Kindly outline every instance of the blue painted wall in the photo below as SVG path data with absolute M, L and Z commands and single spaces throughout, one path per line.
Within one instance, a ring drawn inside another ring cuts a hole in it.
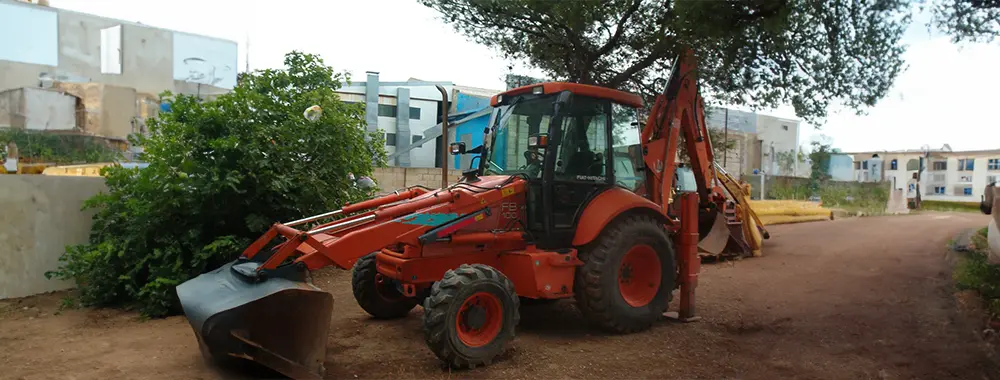
M 483 131 L 487 127 L 490 117 L 488 114 L 466 122 L 456 127 L 455 137 L 456 141 L 461 141 L 461 135 L 468 134 L 471 136 L 471 143 L 466 147 L 469 149 L 482 145 L 484 136 Z M 477 111 L 489 107 L 490 97 L 480 97 L 462 93 L 458 93 L 455 99 L 455 110 L 458 114 Z M 461 166 L 461 156 L 453 156 L 452 165 L 454 169 L 468 169 Z M 479 159 L 475 159 L 480 155 L 477 154 L 473 155 L 468 155 L 472 160 L 473 165 L 479 166 Z M 458 120 L 465 118 L 459 117 Z

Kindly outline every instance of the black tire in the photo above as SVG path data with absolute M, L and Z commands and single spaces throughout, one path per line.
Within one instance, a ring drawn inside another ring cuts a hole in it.
M 512 282 L 499 271 L 489 266 L 480 264 L 463 264 L 459 268 L 446 272 L 442 280 L 433 285 L 430 296 L 424 302 L 423 328 L 426 344 L 436 356 L 452 368 L 467 369 L 488 365 L 505 350 L 507 343 L 513 339 L 520 318 L 519 309 L 519 301 Z M 490 330 L 489 326 L 496 326 L 496 335 L 485 334 L 484 341 L 481 345 L 468 345 L 460 335 L 458 325 L 465 316 L 461 311 L 463 304 L 475 297 L 484 297 L 484 293 L 486 298 L 495 299 L 497 307 L 490 313 L 488 308 L 483 308 L 484 313 L 483 330 Z
M 663 315 L 671 300 L 677 276 L 673 244 L 661 222 L 650 216 L 639 214 L 631 214 L 615 220 L 591 243 L 581 249 L 579 257 L 585 264 L 577 270 L 574 287 L 576 303 L 581 312 L 588 320 L 604 330 L 614 333 L 631 333 L 646 330 Z M 619 273 L 623 259 L 631 248 L 647 244 L 652 248 L 660 262 L 660 282 L 655 294 L 649 291 L 651 298 L 646 304 L 638 307 L 628 304 L 619 287 Z
M 392 279 L 386 279 L 380 283 L 377 271 L 375 253 L 371 253 L 359 259 L 354 265 L 352 276 L 352 288 L 354 297 L 360 306 L 369 314 L 377 319 L 393 319 L 405 317 L 418 304 L 418 300 L 401 294 Z

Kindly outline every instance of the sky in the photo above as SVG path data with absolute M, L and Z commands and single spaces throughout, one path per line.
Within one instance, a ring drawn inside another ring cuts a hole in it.
M 281 68 L 284 54 L 294 49 L 321 55 L 328 65 L 364 81 L 365 71 L 378 71 L 382 81 L 402 81 L 412 77 L 432 81 L 449 81 L 459 85 L 501 90 L 505 88 L 502 77 L 509 73 L 539 76 L 539 72 L 523 65 L 507 62 L 491 49 L 468 40 L 441 21 L 438 13 L 411 0 L 287 0 L 283 1 L 239 0 L 50 0 L 51 6 L 165 28 L 227 39 L 239 42 L 239 69 Z M 905 34 L 907 70 L 898 77 L 890 93 L 862 116 L 833 106 L 825 123 L 819 126 L 802 124 L 800 144 L 805 146 L 822 134 L 836 147 L 846 151 L 918 149 L 925 144 L 935 148 L 947 143 L 955 150 L 1000 149 L 1000 126 L 995 117 L 1000 106 L 1000 75 L 996 75 L 1000 62 L 1000 43 L 953 45 L 946 36 L 930 33 L 919 20 Z M 790 106 L 758 112 L 789 118 L 796 118 Z

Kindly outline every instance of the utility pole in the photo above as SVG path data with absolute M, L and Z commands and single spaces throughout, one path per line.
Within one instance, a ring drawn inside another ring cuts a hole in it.
M 249 56 L 250 42 L 249 31 L 246 36 L 246 49 L 245 54 L 246 68 L 244 72 L 249 73 L 250 69 L 249 60 Z
M 723 147 L 723 168 L 727 168 L 726 167 L 728 152 L 728 148 L 727 150 L 728 144 L 728 108 L 725 108 L 724 136 Z

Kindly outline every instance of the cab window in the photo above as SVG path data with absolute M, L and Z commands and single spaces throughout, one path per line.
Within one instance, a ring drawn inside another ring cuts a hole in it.
M 633 191 L 638 187 L 642 178 L 637 168 L 641 168 L 642 160 L 639 141 L 640 137 L 640 125 L 637 118 L 637 113 L 635 108 L 612 102 L 612 138 L 614 174 L 616 184 Z
M 608 155 L 607 128 L 608 120 L 606 100 L 584 97 L 576 97 L 571 103 L 562 122 L 563 133 L 556 154 L 555 173 L 554 178 L 558 180 L 582 182 L 607 182 L 606 164 Z

